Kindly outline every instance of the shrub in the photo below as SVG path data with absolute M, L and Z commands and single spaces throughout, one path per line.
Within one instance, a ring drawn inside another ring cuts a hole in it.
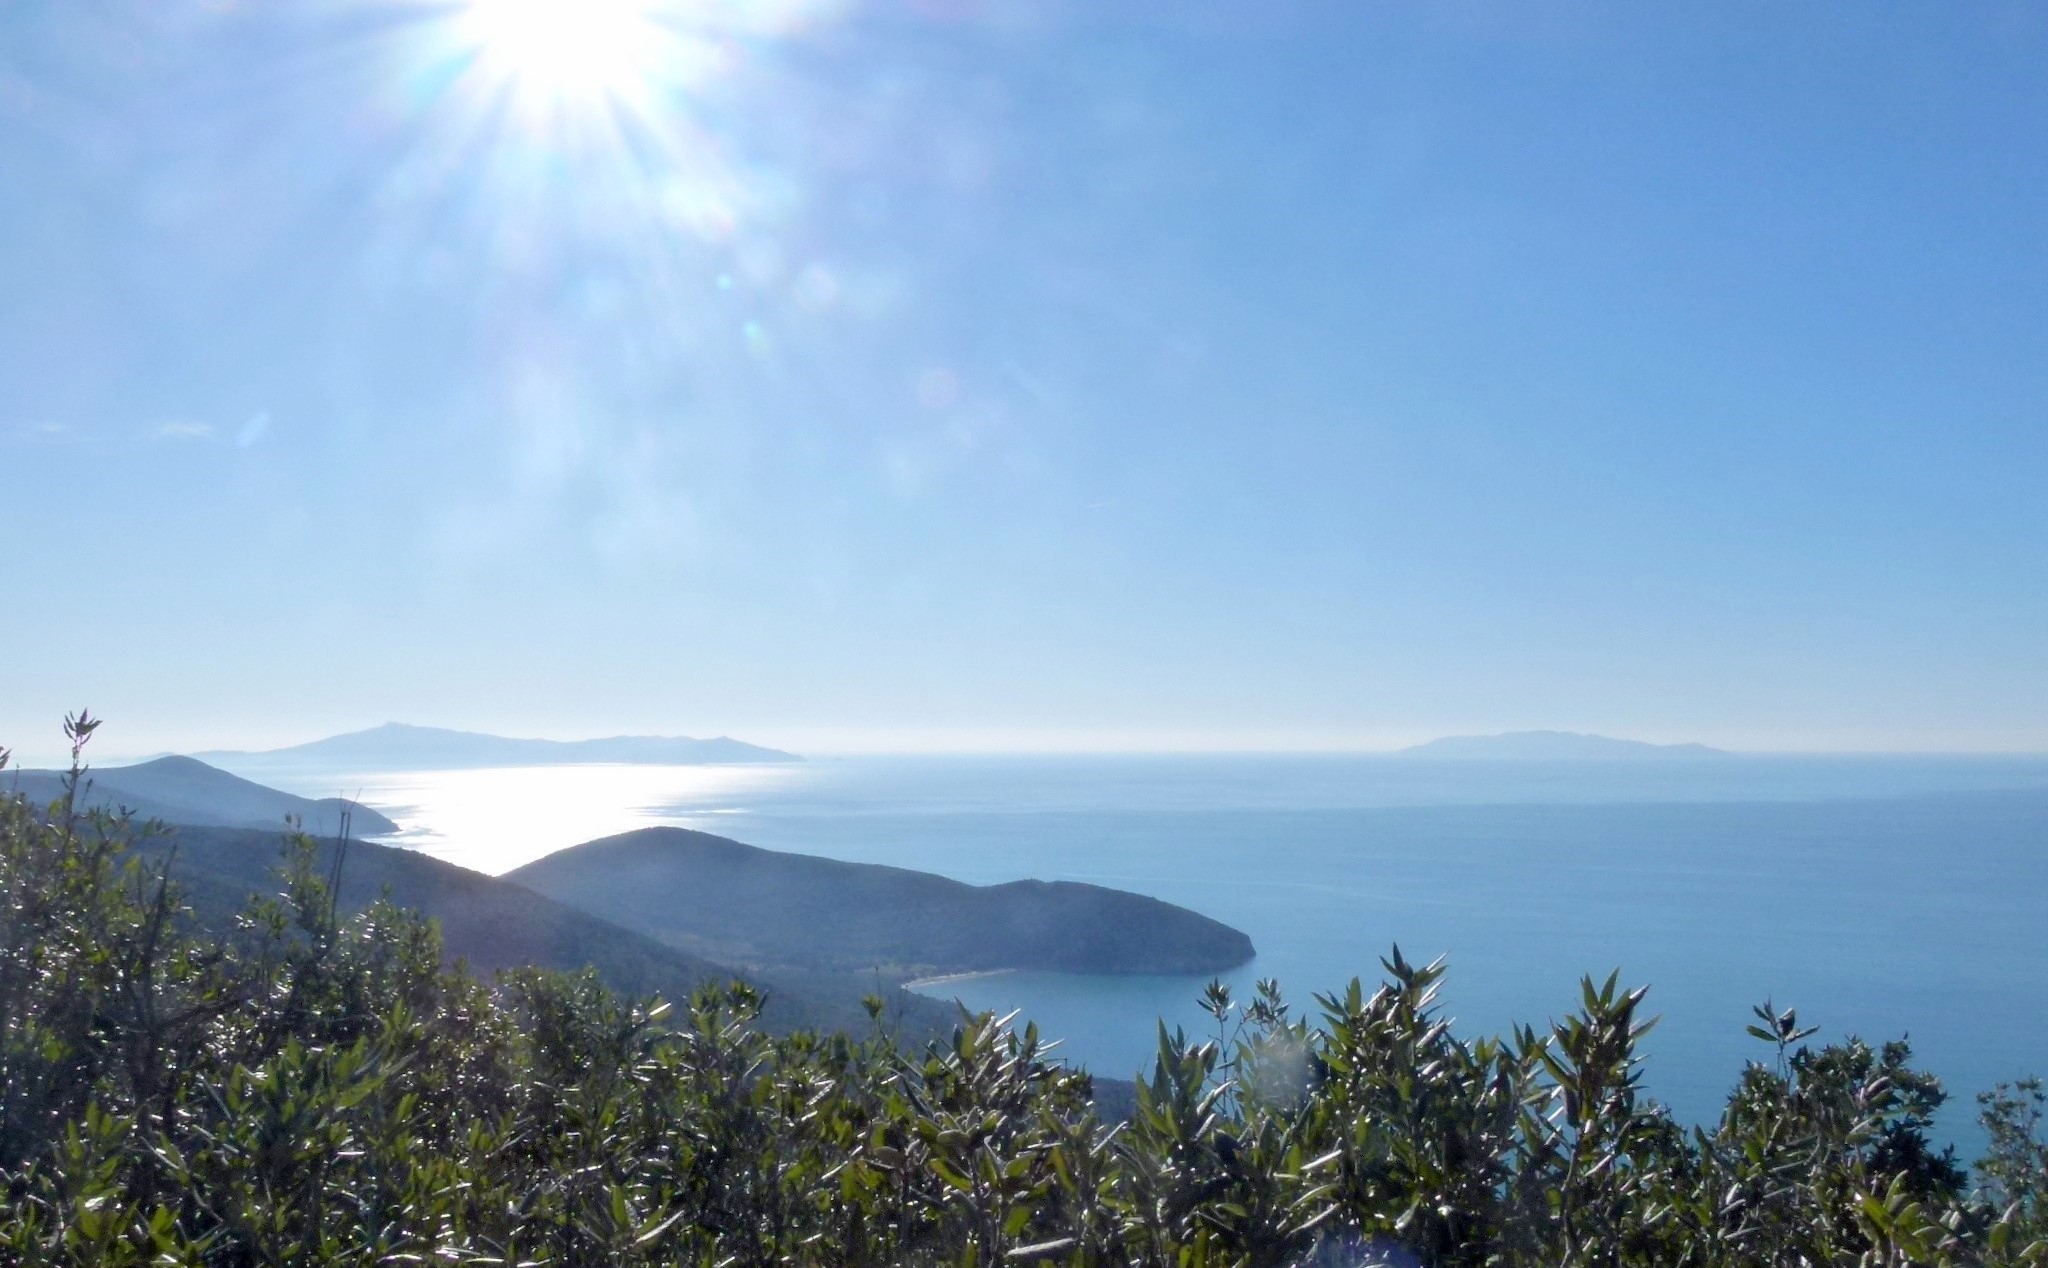
M 174 864 L 149 873 L 125 849 L 154 826 L 77 810 L 83 751 L 96 722 L 71 718 L 72 787 L 50 807 L 0 799 L 0 1260 L 24 1264 L 1015 1264 L 1252 1265 L 1406 1263 L 1453 1265 L 2046 1264 L 2041 1088 L 2029 1080 L 1983 1098 L 1991 1146 L 1976 1189 L 1925 1133 L 1943 1092 L 1901 1043 L 1810 1046 L 1792 1011 L 1757 1010 L 1768 1057 L 1745 1068 L 1719 1123 L 1685 1129 L 1639 1092 L 1643 991 L 1586 980 L 1578 1013 L 1548 1028 L 1474 1040 L 1456 1035 L 1434 1007 L 1444 968 L 1388 956 L 1383 983 L 1319 997 L 1316 1019 L 1298 1018 L 1271 982 L 1243 1007 L 1212 985 L 1213 1040 L 1166 1031 L 1127 1121 L 1103 1122 L 1088 1077 L 1050 1059 L 1034 1028 L 965 1015 L 949 1042 L 912 1050 L 885 1033 L 769 1036 L 753 1025 L 762 1001 L 746 986 L 702 991 L 681 1007 L 617 998 L 588 976 L 516 971 L 488 984 L 443 967 L 435 929 L 388 902 L 344 919 L 304 837 L 284 840 L 276 895 L 252 903 L 230 930 L 197 931 L 178 900 Z

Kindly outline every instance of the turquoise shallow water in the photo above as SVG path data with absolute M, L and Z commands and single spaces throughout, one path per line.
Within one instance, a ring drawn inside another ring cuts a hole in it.
M 1229 978 L 1246 992 L 1257 977 L 1276 977 L 1298 1005 L 1376 967 L 1396 941 L 1411 958 L 1450 958 L 1445 1007 L 1468 1031 L 1542 1020 L 1572 1007 L 1581 972 L 1648 984 L 1662 1023 L 1649 1042 L 1648 1088 L 1688 1119 L 1711 1117 L 1744 1059 L 1763 1055 L 1743 1030 L 1751 1005 L 1770 997 L 1832 1035 L 1905 1036 L 1958 1096 L 1943 1128 L 1970 1150 L 1973 1093 L 2048 1065 L 2048 759 L 1754 758 L 1646 763 L 1423 763 L 1381 757 L 1207 757 L 850 759 L 710 774 L 627 767 L 520 773 L 521 798 L 553 809 L 495 825 L 448 808 L 482 803 L 499 772 L 357 777 L 368 802 L 390 806 L 417 845 L 490 872 L 631 822 L 678 822 L 771 847 L 926 869 L 981 883 L 1029 876 L 1097 881 L 1181 902 L 1248 931 L 1260 955 Z M 1198 1030 L 1200 980 L 1011 974 L 933 987 L 975 1008 L 1020 1009 L 1103 1073 L 1129 1074 L 1148 1061 L 1156 1016 Z M 572 796 L 603 826 L 578 836 Z

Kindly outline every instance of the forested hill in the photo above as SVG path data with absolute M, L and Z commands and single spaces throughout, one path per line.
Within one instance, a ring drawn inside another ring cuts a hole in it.
M 764 850 L 707 833 L 656 826 L 562 850 L 507 874 L 505 878 L 667 943 L 733 962 L 911 974 L 1020 969 L 1106 974 L 1207 974 L 1234 968 L 1255 954 L 1247 935 L 1198 913 L 1146 896 L 1075 882 L 1020 881 L 978 887 L 928 873 Z
M 344 910 L 357 911 L 385 896 L 438 922 L 447 956 L 481 973 L 524 966 L 570 970 L 593 967 L 608 986 L 629 998 L 657 994 L 671 1001 L 685 1001 L 697 986 L 747 979 L 768 997 L 763 1021 L 772 1029 L 864 1030 L 869 1022 L 860 1002 L 869 992 L 883 994 L 905 1034 L 938 1034 L 958 1019 L 954 1007 L 905 992 L 879 987 L 871 976 L 791 969 L 743 972 L 618 926 L 523 887 L 411 851 L 358 841 L 349 843 L 338 895 Z M 138 853 L 158 860 L 175 848 L 174 874 L 203 926 L 223 930 L 251 893 L 277 891 L 282 839 L 278 832 L 188 826 L 140 843 Z M 317 864 L 324 876 L 332 864 L 333 842 L 321 842 Z
M 338 832 L 343 810 L 350 812 L 352 833 L 377 836 L 398 832 L 398 826 L 379 812 L 341 798 L 310 799 L 275 790 L 220 770 L 189 756 L 167 756 L 134 765 L 91 769 L 84 780 L 78 809 L 131 810 L 140 818 L 190 825 L 259 828 L 282 829 L 288 818 L 297 818 L 306 831 L 325 836 Z M 0 794 L 17 793 L 34 805 L 43 805 L 63 795 L 63 773 L 55 770 L 0 770 Z

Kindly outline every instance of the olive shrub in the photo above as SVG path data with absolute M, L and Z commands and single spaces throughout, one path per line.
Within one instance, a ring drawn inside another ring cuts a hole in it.
M 1103 1116 L 1089 1075 L 1055 1061 L 1033 1027 L 965 1015 L 949 1041 L 913 1046 L 890 1035 L 878 1000 L 870 1033 L 769 1035 L 757 1026 L 761 998 L 745 985 L 703 990 L 678 1006 L 617 998 L 589 976 L 519 971 L 486 984 L 444 963 L 434 927 L 388 902 L 345 917 L 304 836 L 285 839 L 275 895 L 251 901 L 230 929 L 199 930 L 177 895 L 175 860 L 148 870 L 127 847 L 153 826 L 79 809 L 80 754 L 97 722 L 71 718 L 72 788 L 49 807 L 0 798 L 0 1260 L 10 1264 L 1109 1265 L 1763 1265 L 2048 1264 L 2040 1083 L 2022 1081 L 1982 1097 L 1991 1150 L 1971 1180 L 1926 1134 L 1944 1093 L 1901 1043 L 1811 1045 L 1794 1012 L 1761 1007 L 1753 1030 L 1768 1054 L 1742 1071 L 1718 1123 L 1685 1128 L 1639 1090 L 1644 992 L 1586 980 L 1577 1012 L 1556 1024 L 1477 1039 L 1456 1034 L 1435 1006 L 1444 968 L 1389 955 L 1377 987 L 1354 981 L 1299 1017 L 1271 982 L 1242 1004 L 1212 984 L 1213 1039 L 1166 1031 L 1128 1115 Z

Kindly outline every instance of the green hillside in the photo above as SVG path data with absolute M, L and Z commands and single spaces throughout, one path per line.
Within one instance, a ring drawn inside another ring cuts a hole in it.
M 770 851 L 705 833 L 657 826 L 565 849 L 507 874 L 505 878 L 667 943 L 736 963 L 916 974 L 1020 968 L 1096 974 L 1208 974 L 1242 965 L 1255 953 L 1247 935 L 1205 916 L 1152 898 L 1088 884 L 1034 880 L 978 887 L 923 872 Z
M 656 995 L 679 1001 L 705 983 L 720 984 L 744 977 L 766 994 L 763 1023 L 773 1030 L 828 1029 L 866 1025 L 863 996 L 880 993 L 907 1032 L 936 1034 L 958 1017 L 951 1006 L 878 984 L 872 976 L 788 968 L 739 972 L 726 965 L 662 943 L 511 882 L 477 873 L 413 851 L 357 841 L 349 843 L 337 890 L 342 911 L 360 911 L 383 896 L 434 920 L 440 927 L 447 956 L 485 974 L 525 966 L 569 970 L 592 967 L 609 987 L 629 997 Z M 187 892 L 201 925 L 223 929 L 252 893 L 275 893 L 283 839 L 278 832 L 183 826 L 140 844 L 138 854 L 159 860 L 176 851 L 172 874 Z M 315 864 L 324 876 L 332 870 L 334 843 L 318 843 Z
M 294 818 L 309 832 L 328 834 L 338 832 L 343 812 L 348 812 L 354 833 L 377 836 L 396 833 L 399 826 L 376 811 L 339 797 L 319 799 L 299 797 L 239 777 L 191 757 L 171 755 L 128 766 L 97 768 L 90 771 L 78 808 L 133 811 L 138 818 L 197 825 L 278 829 Z M 62 794 L 63 772 L 50 770 L 10 770 L 0 777 L 0 792 L 18 793 L 34 805 L 46 804 Z

